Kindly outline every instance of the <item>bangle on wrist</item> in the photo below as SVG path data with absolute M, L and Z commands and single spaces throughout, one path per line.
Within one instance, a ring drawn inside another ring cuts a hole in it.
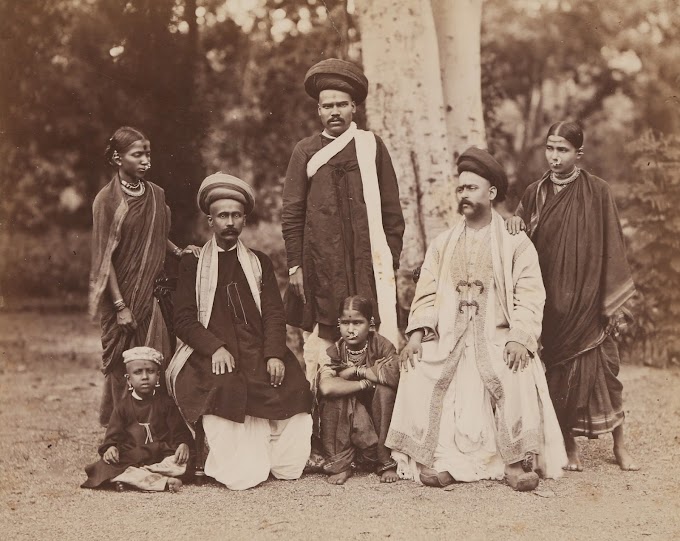
M 173 254 L 180 259 L 183 253 L 183 249 L 179 248 L 180 247 L 175 247 L 175 249 L 173 250 Z
M 363 379 L 360 381 L 361 389 L 361 390 L 365 390 L 373 387 L 373 383 L 369 380 L 367 379 Z
M 119 299 L 113 303 L 115 308 L 117 312 L 119 312 L 123 310 L 127 307 L 123 299 Z

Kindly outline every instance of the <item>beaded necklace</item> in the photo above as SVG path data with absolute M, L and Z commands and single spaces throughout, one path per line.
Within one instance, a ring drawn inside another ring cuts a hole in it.
M 552 183 L 558 186 L 565 186 L 575 181 L 580 174 L 581 170 L 577 167 L 575 167 L 572 173 L 567 177 L 563 179 L 558 178 L 554 172 L 550 172 L 550 178 Z
M 357 366 L 363 361 L 368 349 L 368 340 L 365 345 L 360 349 L 355 351 L 350 349 L 347 347 L 345 348 L 347 364 Z
M 136 184 L 132 184 L 126 181 L 119 176 L 119 178 L 123 192 L 132 197 L 138 197 L 142 196 L 145 192 L 145 183 L 141 180 Z

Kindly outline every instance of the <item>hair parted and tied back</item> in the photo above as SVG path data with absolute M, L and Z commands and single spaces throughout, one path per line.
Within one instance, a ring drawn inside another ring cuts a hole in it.
M 584 133 L 580 124 L 574 121 L 558 121 L 549 128 L 546 138 L 552 135 L 562 137 L 568 141 L 577 149 L 579 154 L 583 154 Z
M 354 295 L 347 298 L 341 302 L 339 309 L 339 315 L 340 317 L 345 310 L 356 310 L 366 318 L 370 323 L 373 318 L 373 305 L 371 300 L 359 295 Z
M 118 165 L 114 160 L 120 158 L 120 153 L 124 151 L 134 143 L 141 140 L 148 140 L 148 138 L 139 130 L 133 127 L 127 126 L 119 127 L 108 140 L 105 152 L 105 159 L 106 163 L 114 166 Z

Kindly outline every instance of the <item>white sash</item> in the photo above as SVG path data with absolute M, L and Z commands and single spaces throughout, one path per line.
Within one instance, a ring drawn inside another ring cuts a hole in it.
M 381 205 L 381 198 L 375 161 L 377 146 L 375 135 L 369 131 L 359 130 L 353 121 L 345 132 L 314 154 L 307 164 L 307 175 L 310 179 L 319 169 L 344 148 L 354 139 L 362 182 L 363 194 L 367 212 L 373 268 L 380 319 L 380 334 L 398 346 L 400 336 L 397 324 L 396 301 L 396 284 L 392 256 L 383 227 Z

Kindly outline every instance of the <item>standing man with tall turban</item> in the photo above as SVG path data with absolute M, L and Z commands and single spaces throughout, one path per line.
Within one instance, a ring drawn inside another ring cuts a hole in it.
M 178 338 L 182 341 L 167 370 L 168 389 L 175 399 L 184 418 L 191 427 L 201 421 L 210 448 L 204 472 L 234 491 L 250 488 L 266 480 L 270 473 L 280 479 L 299 479 L 309 455 L 312 427 L 310 390 L 297 359 L 287 347 L 284 310 L 271 260 L 265 254 L 248 248 L 238 239 L 247 217 L 254 207 L 254 192 L 249 184 L 231 175 L 216 173 L 206 178 L 199 189 L 198 204 L 207 217 L 214 236 L 202 247 L 199 258 L 183 257 L 180 264 L 176 298 L 175 324 Z
M 428 248 L 412 304 L 407 333 L 410 341 L 401 353 L 402 373 L 386 443 L 398 464 L 398 474 L 430 486 L 442 487 L 452 483 L 504 478 L 516 490 L 534 490 L 539 481 L 534 465 L 547 477 L 559 477 L 566 458 L 561 432 L 550 398 L 541 362 L 537 355 L 545 295 L 536 251 L 527 235 L 510 236 L 502 218 L 492 208 L 492 202 L 504 200 L 508 184 L 504 170 L 488 152 L 472 147 L 465 151 L 458 160 L 459 179 L 457 189 L 458 209 L 464 218 L 457 225 L 438 236 Z
M 304 353 L 308 379 L 314 379 L 320 357 L 338 337 L 338 307 L 347 296 L 360 295 L 373 301 L 375 318 L 381 334 L 397 345 L 399 336 L 397 327 L 395 271 L 398 267 L 405 224 L 400 204 L 397 180 L 388 151 L 381 139 L 369 131 L 359 130 L 352 120 L 358 106 L 367 98 L 368 82 L 358 65 L 338 59 L 327 59 L 311 67 L 305 77 L 304 86 L 308 94 L 318 101 L 318 112 L 324 131 L 299 141 L 295 148 L 288 166 L 283 193 L 282 227 L 286 248 L 290 280 L 287 302 L 289 323 L 306 330 Z

